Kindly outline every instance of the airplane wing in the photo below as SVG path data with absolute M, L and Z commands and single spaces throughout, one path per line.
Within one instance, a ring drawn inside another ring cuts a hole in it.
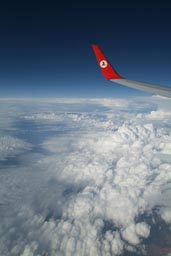
M 106 79 L 119 84 L 136 89 L 148 92 L 162 96 L 166 97 L 171 98 L 171 87 L 169 87 L 158 85 L 150 84 L 142 82 L 130 80 L 124 78 L 119 75 L 113 68 L 109 62 L 100 49 L 97 45 L 92 45 L 95 55 L 101 71 L 103 75 Z

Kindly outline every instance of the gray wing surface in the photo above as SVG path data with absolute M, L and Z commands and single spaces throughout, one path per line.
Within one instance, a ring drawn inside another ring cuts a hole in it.
M 157 85 L 136 81 L 125 79 L 111 79 L 110 81 L 126 86 L 132 88 L 147 92 L 154 94 L 155 94 L 166 97 L 171 98 L 171 87 L 169 87 Z
M 119 75 L 112 66 L 104 55 L 100 49 L 97 45 L 92 45 L 93 50 L 100 68 L 102 75 L 108 80 L 125 86 L 136 89 L 154 94 L 155 94 L 166 97 L 171 98 L 171 87 L 164 86 L 160 85 L 156 85 L 142 82 L 130 80 L 124 78 Z

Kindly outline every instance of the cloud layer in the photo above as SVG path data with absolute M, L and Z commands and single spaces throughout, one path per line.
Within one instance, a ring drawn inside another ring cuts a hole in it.
M 171 185 L 171 164 L 167 160 L 170 150 L 171 140 L 169 110 L 154 109 L 156 103 L 153 98 L 153 103 L 149 106 L 149 99 L 142 101 L 142 105 L 137 101 L 137 111 L 132 111 L 136 106 L 136 100 L 102 100 L 95 100 L 94 112 L 81 111 L 58 112 L 58 105 L 51 104 L 48 112 L 41 112 L 41 108 L 37 107 L 36 112 L 23 113 L 19 116 L 22 121 L 39 123 L 48 130 L 56 125 L 57 133 L 42 139 L 41 149 L 45 151 L 44 156 L 36 155 L 36 161 L 30 161 L 29 165 L 16 170 L 12 174 L 9 169 L 3 177 L 3 195 L 8 194 L 6 201 L 2 195 L 0 198 L 3 212 L 9 206 L 12 213 L 2 214 L 4 224 L 0 226 L 1 241 L 0 246 L 1 255 L 75 255 L 103 255 L 123 255 L 125 251 L 142 253 L 146 251 L 145 242 L 150 238 L 152 225 L 148 218 L 155 218 L 152 211 L 157 207 L 157 215 L 169 226 L 171 222 L 170 207 Z M 10 145 L 15 145 L 12 151 L 16 151 L 24 147 L 20 140 L 10 138 Z M 99 105 L 109 107 L 108 111 L 101 110 L 97 111 L 97 101 Z M 13 186 L 12 193 L 6 191 L 7 184 Z M 167 152 L 166 158 L 159 157 Z M 124 105 L 128 108 L 126 112 Z M 158 114 L 162 113 L 159 119 Z M 84 105 L 87 100 L 83 100 Z

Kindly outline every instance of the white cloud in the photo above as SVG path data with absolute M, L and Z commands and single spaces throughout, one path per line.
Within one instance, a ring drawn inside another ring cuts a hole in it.
M 149 114 L 146 115 L 146 118 L 150 119 L 154 119 L 155 120 L 156 119 L 157 120 L 170 119 L 171 117 L 171 112 L 169 111 L 167 112 L 163 110 L 159 110 L 157 111 L 153 111 Z
M 137 223 L 135 229 L 136 229 L 136 233 L 141 237 L 146 238 L 148 237 L 150 233 L 150 229 L 149 225 L 148 225 L 144 222 L 140 223 Z
M 164 125 L 160 127 L 154 118 L 148 118 L 147 114 L 141 113 L 141 118 L 135 113 L 123 112 L 119 110 L 137 106 L 139 111 L 148 108 L 150 113 L 152 108 L 146 101 L 140 106 L 139 102 L 122 100 L 82 100 L 78 101 L 70 100 L 70 104 L 88 102 L 89 104 L 96 103 L 111 107 L 113 112 L 90 113 L 86 112 L 80 113 L 57 113 L 53 104 L 53 112 L 42 112 L 39 106 L 38 113 L 22 113 L 21 119 L 41 121 L 41 128 L 45 123 L 51 125 L 51 121 L 61 124 L 65 121 L 68 131 L 49 138 L 42 142 L 41 146 L 50 152 L 23 169 L 19 169 L 7 174 L 3 179 L 1 191 L 7 197 L 1 196 L 0 201 L 5 209 L 10 206 L 12 215 L 6 214 L 4 218 L 5 227 L 1 225 L 2 239 L 0 245 L 0 251 L 2 255 L 40 255 L 44 254 L 55 255 L 103 255 L 123 255 L 125 250 L 132 251 L 143 249 L 144 240 L 149 238 L 151 226 L 146 219 L 140 220 L 146 213 L 152 212 L 153 207 L 158 206 L 164 201 L 165 205 L 158 211 L 161 217 L 168 225 L 170 221 L 169 200 L 170 192 L 170 164 L 159 159 L 157 153 L 168 151 L 170 134 L 167 128 L 171 126 L 169 118 L 163 114 Z M 23 149 L 20 143 L 12 140 L 12 144 L 18 145 L 19 150 Z M 11 184 L 12 190 L 8 191 Z
M 142 223 L 136 223 L 138 224 L 132 223 L 128 226 L 122 231 L 122 236 L 129 244 L 134 245 L 138 245 L 141 241 L 142 238 L 148 238 L 150 234 L 150 227 L 144 222 L 140 222 Z
M 162 219 L 166 222 L 166 223 L 171 224 L 171 207 L 164 207 L 166 208 L 162 208 L 160 212 L 161 214 Z
M 134 126 L 131 124 L 123 125 L 115 132 L 108 131 L 108 133 L 93 134 L 76 137 L 75 146 L 74 150 L 70 153 L 65 162 L 63 171 L 56 176 L 62 181 L 68 180 L 75 184 L 79 184 L 83 183 L 85 187 L 84 190 L 71 200 L 67 209 L 64 213 L 65 218 L 84 220 L 88 221 L 87 216 L 92 218 L 96 216 L 102 220 L 108 220 L 115 224 L 117 228 L 124 227 L 123 232 L 121 228 L 123 238 L 133 245 L 139 244 L 143 238 L 147 238 L 150 233 L 150 228 L 145 222 L 134 224 L 135 217 L 145 212 L 148 207 L 148 201 L 142 195 L 145 191 L 152 175 L 156 173 L 156 167 L 159 167 L 161 163 L 155 157 L 154 153 L 155 149 L 157 134 L 152 124 L 139 125 L 135 123 Z M 158 172 L 158 178 L 151 184 L 155 185 L 158 179 L 162 186 L 164 179 L 168 180 L 168 178 L 164 173 L 159 180 L 160 176 Z M 104 243 L 105 248 L 112 248 L 106 243 Z M 122 252 L 124 246 L 118 246 Z M 48 149 L 52 146 L 49 142 Z M 153 158 L 154 164 L 150 165 Z
M 31 145 L 28 143 L 27 143 L 20 139 L 13 137 L 9 136 L 5 135 L 7 136 L 1 136 L 0 139 L 0 160 L 4 160 L 8 157 L 15 156 L 15 155 L 20 153 L 26 150 L 27 150 L 31 149 Z
M 113 232 L 107 231 L 105 235 L 105 238 L 103 242 L 103 255 L 121 255 L 123 251 L 124 247 L 124 244 L 122 240 L 121 239 L 119 232 Z
M 133 222 L 132 224 L 127 227 L 127 228 L 122 231 L 122 235 L 125 240 L 132 245 L 136 245 L 140 243 L 140 241 L 139 237 L 136 232 L 135 224 Z

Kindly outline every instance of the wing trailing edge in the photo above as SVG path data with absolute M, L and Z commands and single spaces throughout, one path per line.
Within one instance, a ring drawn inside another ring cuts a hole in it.
M 109 62 L 102 52 L 98 46 L 93 44 L 92 47 L 98 63 L 102 74 L 106 79 L 119 84 L 132 88 L 158 95 L 166 97 L 171 98 L 171 87 L 169 87 L 158 85 L 151 84 L 137 81 L 129 80 L 122 77 L 118 74 Z

